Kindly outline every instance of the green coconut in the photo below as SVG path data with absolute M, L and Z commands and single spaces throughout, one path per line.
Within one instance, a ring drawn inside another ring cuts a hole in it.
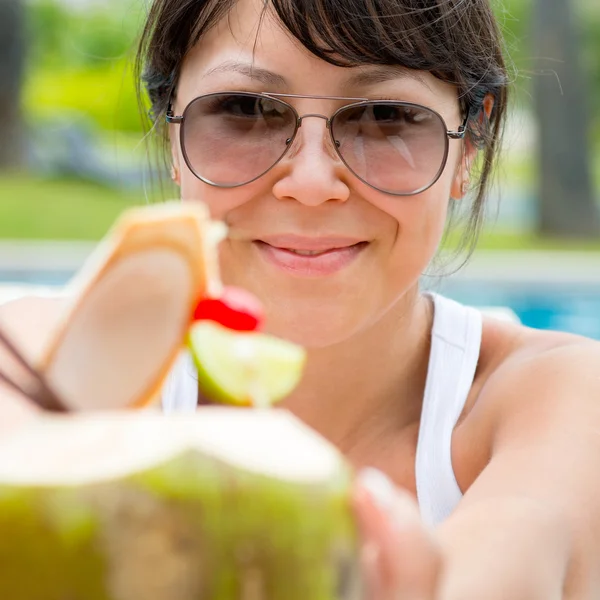
M 0 598 L 14 600 L 326 600 L 362 598 L 362 587 L 358 563 L 357 534 L 349 500 L 352 472 L 338 450 L 283 409 L 253 410 L 206 406 L 193 415 L 164 416 L 150 411 L 125 413 L 79 414 L 45 417 L 0 444 Z

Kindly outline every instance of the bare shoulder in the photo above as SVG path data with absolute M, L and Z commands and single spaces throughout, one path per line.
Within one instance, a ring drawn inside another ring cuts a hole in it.
M 521 420 L 524 426 L 534 429 L 541 423 L 539 418 L 542 413 L 547 417 L 560 414 L 560 419 L 570 418 L 568 414 L 583 415 L 591 407 L 595 412 L 600 391 L 600 341 L 568 333 L 536 330 L 522 326 L 486 322 L 482 344 L 482 373 L 475 399 L 480 411 L 487 414 L 496 433 L 506 424 Z
M 545 376 L 552 374 L 551 380 L 555 383 L 562 381 L 567 383 L 578 384 L 577 378 L 587 371 L 596 378 L 600 363 L 600 342 L 583 336 L 563 332 L 535 330 L 524 326 L 490 320 L 486 320 L 484 326 L 481 353 L 481 382 L 478 397 L 517 381 L 522 384 L 529 382 L 531 386 L 542 389 L 547 386 Z
M 554 421 L 554 427 L 570 418 L 584 419 L 588 408 L 596 412 L 597 399 L 600 395 L 600 342 L 568 333 L 537 330 L 487 317 L 484 321 L 480 358 L 473 386 L 455 433 L 453 445 L 453 462 L 456 466 L 459 483 L 463 489 L 468 487 L 491 459 L 493 448 L 505 431 L 511 431 L 510 435 L 519 430 L 531 435 L 537 427 L 548 426 Z

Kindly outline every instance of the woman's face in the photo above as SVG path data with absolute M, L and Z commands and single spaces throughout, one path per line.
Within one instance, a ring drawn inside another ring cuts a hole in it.
M 415 292 L 418 280 L 434 254 L 443 231 L 449 197 L 459 197 L 463 177 L 462 142 L 452 141 L 445 171 L 433 187 L 415 196 L 399 197 L 377 191 L 356 178 L 335 155 L 324 119 L 306 118 L 287 156 L 265 175 L 246 186 L 230 189 L 211 187 L 195 177 L 184 162 L 179 142 L 179 126 L 171 126 L 173 159 L 179 175 L 182 198 L 186 201 L 200 200 L 208 205 L 214 218 L 224 220 L 230 228 L 230 238 L 221 245 L 222 276 L 226 283 L 241 286 L 255 293 L 265 304 L 268 331 L 313 348 L 339 343 L 370 326 L 395 307 L 402 311 L 402 300 Z M 440 112 L 449 129 L 456 130 L 462 122 L 455 89 L 427 73 L 411 74 L 389 67 L 340 68 L 317 59 L 286 33 L 275 18 L 268 14 L 259 26 L 262 0 L 240 0 L 228 16 L 205 36 L 189 54 L 183 66 L 174 107 L 175 114 L 181 114 L 190 101 L 201 94 L 222 91 L 241 91 L 404 100 L 424 105 Z M 291 99 L 299 114 L 318 113 L 329 116 L 344 103 L 331 100 Z

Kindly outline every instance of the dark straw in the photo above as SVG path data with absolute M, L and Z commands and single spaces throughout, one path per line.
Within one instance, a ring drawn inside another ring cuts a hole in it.
M 66 408 L 53 391 L 47 382 L 43 374 L 30 363 L 16 346 L 0 328 L 0 342 L 9 352 L 12 356 L 24 369 L 32 380 L 29 386 L 25 386 L 19 383 L 5 373 L 0 370 L 0 380 L 4 382 L 15 391 L 45 410 L 56 412 L 66 412 Z

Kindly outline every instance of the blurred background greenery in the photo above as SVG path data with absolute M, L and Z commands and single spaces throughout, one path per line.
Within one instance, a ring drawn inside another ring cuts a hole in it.
M 144 0 L 0 0 L 0 49 L 2 81 L 12 80 L 0 97 L 0 238 L 97 240 L 124 207 L 161 198 L 161 193 L 153 189 L 132 72 L 135 44 L 146 6 Z M 549 248 L 599 250 L 600 148 L 600 2 L 595 0 L 493 0 L 506 40 L 514 77 L 514 92 L 504 154 L 480 246 L 487 248 Z

